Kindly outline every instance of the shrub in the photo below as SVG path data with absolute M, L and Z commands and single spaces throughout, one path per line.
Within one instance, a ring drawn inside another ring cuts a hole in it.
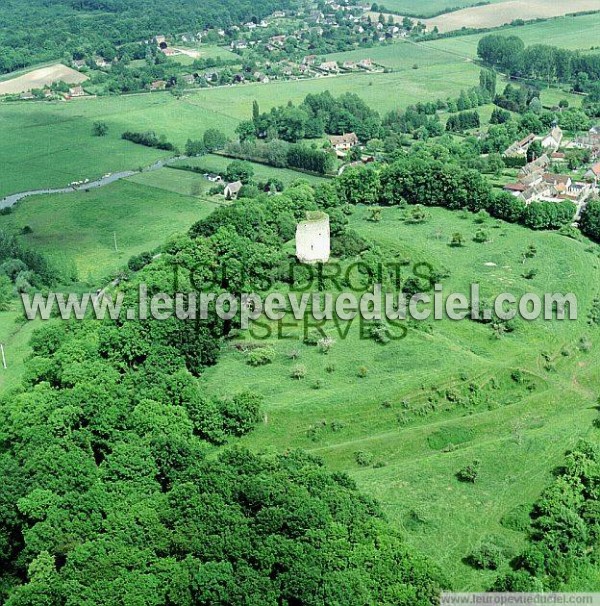
M 497 570 L 505 560 L 503 549 L 493 543 L 484 543 L 479 546 L 469 555 L 467 559 L 470 565 L 478 569 Z
M 357 371 L 357 374 L 359 378 L 366 378 L 368 374 L 368 368 L 364 366 L 360 366 Z
M 355 454 L 355 459 L 358 465 L 365 467 L 371 465 L 372 461 L 373 461 L 373 457 L 372 453 L 365 451 L 357 451 Z
M 256 367 L 266 365 L 272 363 L 275 357 L 276 353 L 274 349 L 267 347 L 263 347 L 252 350 L 247 353 L 247 364 Z
M 457 472 L 456 476 L 459 481 L 467 483 L 475 483 L 476 479 L 478 478 L 480 465 L 480 461 L 475 459 L 472 463 L 463 468 Z
M 318 348 L 320 352 L 327 355 L 335 343 L 335 340 L 331 337 L 326 337 L 320 339 L 317 343 Z
M 291 372 L 291 377 L 294 379 L 300 380 L 306 377 L 307 373 L 307 368 L 303 365 L 295 365 Z

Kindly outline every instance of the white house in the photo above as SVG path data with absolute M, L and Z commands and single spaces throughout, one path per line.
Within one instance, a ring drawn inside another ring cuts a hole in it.
M 550 148 L 556 151 L 560 147 L 562 140 L 563 136 L 563 132 L 561 128 L 556 125 L 550 132 L 550 133 L 543 138 L 542 137 L 541 144 L 543 148 Z
M 228 183 L 225 187 L 223 193 L 228 200 L 233 200 L 237 198 L 241 189 L 242 189 L 243 185 L 241 181 L 237 181 L 232 183 Z
M 330 254 L 330 229 L 329 216 L 325 213 L 318 211 L 314 212 L 307 212 L 307 216 L 306 220 L 301 222 L 297 225 L 295 241 L 296 243 L 296 256 L 301 263 L 309 264 L 320 263 L 325 263 L 329 260 Z

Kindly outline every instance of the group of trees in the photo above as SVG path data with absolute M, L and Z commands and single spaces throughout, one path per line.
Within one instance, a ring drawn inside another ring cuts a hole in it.
M 138 132 L 127 131 L 121 134 L 121 138 L 143 146 L 155 148 L 167 151 L 173 151 L 177 153 L 177 148 L 172 143 L 168 142 L 165 135 L 157 136 L 154 131 Z
M 492 591 L 535 592 L 560 590 L 561 585 L 569 580 L 583 563 L 591 561 L 600 535 L 598 512 L 598 479 L 600 475 L 600 450 L 594 441 L 581 441 L 574 450 L 567 454 L 566 461 L 556 479 L 535 504 L 531 513 L 531 528 L 529 534 L 529 546 L 514 562 L 513 570 L 497 579 Z
M 191 0 L 183 0 L 175 5 L 158 0 L 56 0 L 52 2 L 41 0 L 32 0 L 26 4 L 16 1 L 4 2 L 0 8 L 0 21 L 4 24 L 0 36 L 0 74 L 43 61 L 54 60 L 58 57 L 97 54 L 111 59 L 120 45 L 151 38 L 158 32 L 171 33 L 190 31 L 200 31 L 208 27 L 227 27 L 254 19 L 259 20 L 280 9 L 291 9 L 295 3 L 291 0 L 225 0 L 221 1 L 205 0 L 201 5 Z
M 298 452 L 261 457 L 235 447 L 208 458 L 208 443 L 218 443 L 249 431 L 258 420 L 260 400 L 248 392 L 215 399 L 204 395 L 200 382 L 185 368 L 185 336 L 196 333 L 193 321 L 187 327 L 153 320 L 120 324 L 110 322 L 48 323 L 35 334 L 22 388 L 5 396 L 0 407 L 0 471 L 3 478 L 0 503 L 0 561 L 0 599 L 5 606 L 58 605 L 73 603 L 107 606 L 126 604 L 189 606 L 202 603 L 223 604 L 341 603 L 359 606 L 365 603 L 434 606 L 443 581 L 439 572 L 425 560 L 413 554 L 385 522 L 376 503 L 359 493 L 347 475 L 328 473 L 317 458 Z M 209 246 L 181 239 L 171 245 L 166 256 L 217 255 L 229 247 L 235 230 L 215 234 Z M 166 257 L 143 269 L 143 281 L 164 293 L 173 273 Z M 214 355 L 214 342 L 195 340 L 194 355 L 208 362 Z
M 479 113 L 475 111 L 471 112 L 466 111 L 456 114 L 450 115 L 446 124 L 446 130 L 450 132 L 463 132 L 463 131 L 480 127 L 480 120 Z
M 488 64 L 497 68 L 511 75 L 551 82 L 556 81 L 573 83 L 576 90 L 584 91 L 600 79 L 600 53 L 583 53 L 542 44 L 531 45 L 526 47 L 522 39 L 517 36 L 505 36 L 497 34 L 491 34 L 481 38 L 478 44 L 478 56 Z

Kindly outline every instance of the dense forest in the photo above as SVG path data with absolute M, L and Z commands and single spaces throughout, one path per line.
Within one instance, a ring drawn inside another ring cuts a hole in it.
M 0 73 L 8 72 L 42 61 L 50 60 L 65 56 L 76 56 L 82 48 L 93 49 L 99 52 L 107 47 L 143 40 L 158 34 L 202 31 L 206 27 L 226 27 L 254 19 L 261 19 L 276 10 L 293 6 L 294 0 L 179 0 L 166 1 L 158 0 L 26 0 L 6 0 L 0 4 Z

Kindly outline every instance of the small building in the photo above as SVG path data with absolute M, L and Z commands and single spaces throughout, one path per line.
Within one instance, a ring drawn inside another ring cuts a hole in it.
M 596 184 L 600 183 L 600 162 L 591 166 L 589 170 L 585 173 L 584 178 L 586 181 L 590 181 Z
M 526 155 L 529 147 L 533 142 L 536 138 L 534 134 L 529 134 L 523 139 L 519 141 L 514 142 L 510 147 L 505 150 L 504 156 L 509 157 L 517 157 Z
M 346 151 L 354 147 L 359 144 L 359 139 L 355 133 L 349 133 L 339 136 L 330 136 L 329 139 L 332 147 L 336 152 L 341 151 Z
M 72 64 L 74 68 L 79 70 L 84 67 L 86 66 L 86 61 L 83 59 L 77 59 L 79 60 L 74 60 L 73 59 Z
M 541 143 L 542 147 L 548 149 L 548 148 L 557 151 L 561 144 L 563 137 L 563 132 L 561 128 L 557 126 L 552 128 L 549 134 L 542 138 Z
M 525 192 L 527 188 L 525 184 L 519 183 L 508 183 L 502 188 L 506 191 L 510 193 L 515 196 L 518 196 Z
M 21 94 L 20 97 L 21 100 L 31 100 L 35 99 L 35 95 L 30 91 L 28 91 Z
M 167 87 L 167 82 L 163 80 L 159 80 L 152 82 L 150 86 L 150 90 L 155 91 L 159 90 L 163 90 Z
M 185 84 L 192 85 L 196 83 L 195 76 L 192 74 L 185 74 L 181 76 L 181 78 Z
M 100 68 L 108 67 L 110 65 L 109 62 L 107 62 L 105 58 L 100 56 L 95 56 L 94 61 L 95 65 Z
M 81 86 L 75 86 L 77 87 L 69 88 L 69 97 L 72 98 L 76 98 L 85 96 L 85 92 Z
M 166 37 L 163 35 L 157 35 L 153 38 L 153 42 L 157 45 L 159 46 L 162 44 L 166 43 Z
M 208 173 L 204 175 L 207 180 L 213 183 L 218 183 L 222 182 L 222 178 L 220 175 L 213 173 Z
M 372 59 L 368 58 L 366 59 L 362 59 L 362 60 L 358 62 L 358 67 L 369 70 L 374 68 L 373 67 L 373 63 Z
M 327 61 L 329 62 L 324 62 L 320 64 L 319 69 L 326 72 L 331 73 L 337 73 L 339 69 L 338 66 L 337 62 L 333 61 Z
M 237 181 L 232 183 L 228 183 L 225 187 L 223 193 L 228 200 L 236 200 L 243 185 L 241 181 Z
M 320 263 L 326 263 L 330 257 L 330 229 L 329 216 L 325 213 L 319 211 L 307 212 L 307 219 L 297 224 L 295 241 L 296 245 L 296 256 L 301 263 L 311 264 Z
M 275 46 L 279 47 L 283 47 L 285 44 L 287 37 L 284 35 L 278 35 L 270 38 L 270 43 Z

